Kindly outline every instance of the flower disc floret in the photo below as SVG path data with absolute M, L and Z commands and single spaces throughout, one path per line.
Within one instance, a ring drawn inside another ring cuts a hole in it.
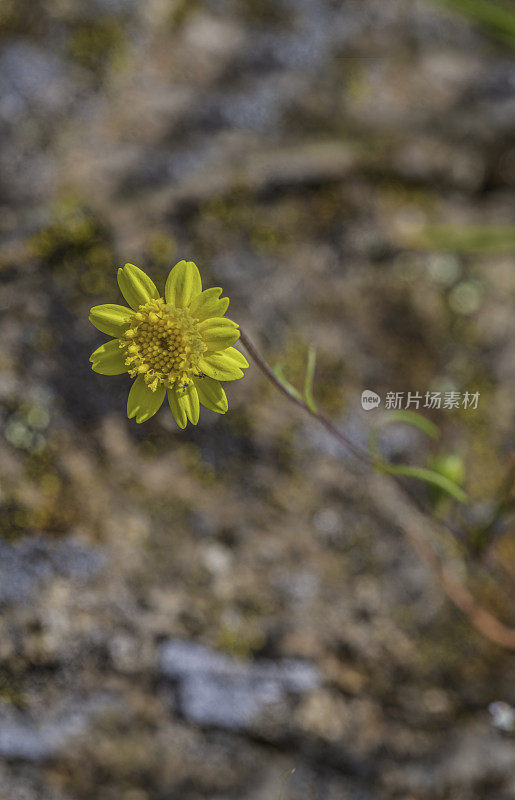
M 166 303 L 161 297 L 141 305 L 138 310 L 131 318 L 120 345 L 126 356 L 125 362 L 132 377 L 143 375 L 145 383 L 154 392 L 161 384 L 170 389 L 177 383 L 184 387 L 190 385 L 194 376 L 202 375 L 199 362 L 207 348 L 198 329 L 198 321 L 191 314 L 188 309 L 175 307 Z

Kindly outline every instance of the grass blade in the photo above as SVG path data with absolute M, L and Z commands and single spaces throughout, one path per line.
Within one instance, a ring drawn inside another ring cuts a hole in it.
M 406 410 L 404 411 L 400 410 L 398 411 L 392 411 L 383 418 L 382 424 L 386 424 L 398 422 L 408 424 L 417 428 L 432 438 L 438 438 L 440 434 L 439 428 L 433 423 L 423 416 L 412 411 Z
M 290 394 L 298 400 L 302 402 L 303 400 L 302 394 L 288 381 L 284 375 L 284 370 L 283 365 L 278 364 L 272 369 L 276 377 L 281 384 L 288 392 Z
M 318 410 L 313 395 L 313 385 L 316 362 L 316 351 L 314 347 L 309 347 L 304 388 L 304 399 L 309 409 L 312 413 L 317 413 Z
M 405 465 L 394 465 L 386 463 L 379 468 L 382 471 L 401 476 L 415 478 L 436 486 L 462 503 L 468 503 L 468 497 L 464 490 L 452 481 L 444 476 L 432 470 L 420 467 Z
M 417 428 L 432 438 L 437 438 L 440 434 L 438 427 L 428 420 L 415 412 L 409 411 L 395 411 L 385 415 L 379 423 L 370 431 L 369 440 L 369 448 L 376 461 L 375 467 L 378 471 L 400 476 L 414 478 L 433 485 L 450 495 L 460 502 L 466 504 L 468 500 L 467 494 L 453 481 L 447 477 L 431 469 L 416 466 L 391 464 L 384 459 L 379 449 L 378 440 L 379 429 L 388 424 L 403 423 Z

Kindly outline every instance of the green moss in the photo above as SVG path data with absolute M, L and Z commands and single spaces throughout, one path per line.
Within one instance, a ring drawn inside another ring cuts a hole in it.
M 165 270 L 169 270 L 174 264 L 177 257 L 177 243 L 174 237 L 163 232 L 156 232 L 149 237 L 147 244 L 147 248 L 154 268 L 162 267 Z
M 201 449 L 193 443 L 186 443 L 180 449 L 178 453 L 178 457 L 183 465 L 188 471 L 190 475 L 194 476 L 201 485 L 207 486 L 213 484 L 216 480 L 216 471 L 214 466 L 203 458 Z
M 112 276 L 114 256 L 111 248 L 107 229 L 91 209 L 76 199 L 70 198 L 55 203 L 51 208 L 47 224 L 36 233 L 28 243 L 29 254 L 40 262 L 51 274 L 58 288 L 73 299 L 102 295 L 112 286 Z
M 20 537 L 32 532 L 43 530 L 47 533 L 53 533 L 62 534 L 67 532 L 76 520 L 77 509 L 73 501 L 69 496 L 67 487 L 55 473 L 47 473 L 38 484 L 31 487 L 31 502 L 25 501 L 14 488 L 6 492 L 0 504 L 0 529 L 3 540 L 14 541 Z
M 38 8 L 39 4 L 31 2 L 31 0 L 2 0 L 0 3 L 0 37 L 16 36 L 33 33 L 37 30 L 42 20 L 42 9 Z
M 97 243 L 102 233 L 101 226 L 90 211 L 77 201 L 71 199 L 54 204 L 50 212 L 50 218 L 48 224 L 33 237 L 30 246 L 32 254 L 50 266 L 67 258 L 78 257 L 82 256 L 92 248 L 93 243 Z
M 16 476 L 16 480 L 4 480 L 3 491 L 0 503 L 0 535 L 4 540 L 13 541 L 26 534 L 36 531 L 43 531 L 53 534 L 67 533 L 76 520 L 79 510 L 69 482 L 60 469 L 53 439 L 42 427 L 47 424 L 48 416 L 39 413 L 38 407 L 32 406 L 24 410 L 23 419 L 31 418 L 39 430 L 42 441 L 41 447 L 29 449 L 25 457 L 21 473 Z
M 248 623 L 236 628 L 223 627 L 218 630 L 215 644 L 216 648 L 237 658 L 244 659 L 250 659 L 257 652 L 262 649 L 265 643 L 265 637 L 260 627 L 252 623 Z
M 199 0 L 178 0 L 172 7 L 169 18 L 171 28 L 174 29 L 178 28 L 193 14 L 201 10 L 203 3 Z
M 0 529 L 3 540 L 11 542 L 15 540 L 27 533 L 29 517 L 29 510 L 22 505 L 13 494 L 6 492 L 0 504 Z
M 283 257 L 300 242 L 312 239 L 318 240 L 338 232 L 341 228 L 342 218 L 345 214 L 341 192 L 332 185 L 306 190 L 300 198 L 297 194 L 286 191 L 278 197 L 257 200 L 248 187 L 239 187 L 225 194 L 210 199 L 198 209 L 198 218 L 193 220 L 193 226 L 199 225 L 199 236 L 214 253 L 226 246 L 231 246 L 233 239 L 243 241 L 253 252 Z
M 78 23 L 73 30 L 69 39 L 69 51 L 72 58 L 83 67 L 96 74 L 102 74 L 109 67 L 122 55 L 125 48 L 126 40 L 125 32 L 121 21 L 113 17 L 105 17 L 97 20 Z
M 293 16 L 283 4 L 277 2 L 277 0 L 238 0 L 236 11 L 245 21 L 266 27 L 279 25 L 284 26 L 290 22 Z
M 25 671 L 29 671 L 30 665 L 25 663 L 21 657 L 18 656 L 0 664 L 0 703 L 14 706 L 19 709 L 24 709 L 27 705 L 27 698 L 24 687 L 23 674 Z

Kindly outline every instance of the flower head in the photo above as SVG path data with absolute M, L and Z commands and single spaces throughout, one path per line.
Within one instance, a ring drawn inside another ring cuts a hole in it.
M 135 379 L 129 393 L 127 408 L 128 418 L 135 417 L 138 423 L 146 421 L 160 409 L 166 394 L 174 418 L 182 429 L 188 422 L 198 424 L 200 403 L 216 413 L 225 413 L 228 407 L 227 398 L 220 382 L 241 378 L 248 363 L 244 356 L 233 346 L 239 337 L 238 325 L 224 316 L 229 304 L 229 298 L 221 298 L 222 288 L 211 288 L 203 291 L 199 270 L 193 262 L 180 261 L 169 273 L 162 298 L 151 279 L 139 267 L 129 264 L 118 270 L 118 285 L 129 307 L 112 304 L 99 305 L 91 308 L 89 320 L 102 332 L 115 337 L 99 347 L 91 354 L 92 369 L 99 374 L 116 375 L 127 372 Z

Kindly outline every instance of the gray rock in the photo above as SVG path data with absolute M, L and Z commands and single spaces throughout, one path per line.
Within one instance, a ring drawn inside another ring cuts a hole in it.
M 515 708 L 502 701 L 491 702 L 488 708 L 492 719 L 492 724 L 499 730 L 507 732 L 515 732 Z
M 117 704 L 114 696 L 99 692 L 85 700 L 70 700 L 63 703 L 62 707 L 44 712 L 22 712 L 14 711 L 8 707 L 0 709 L 0 756 L 8 760 L 34 762 L 42 762 L 58 754 L 72 738 L 84 732 L 97 713 L 108 708 L 112 708 Z
M 18 42 L 8 46 L 0 57 L 0 68 L 2 74 L 0 112 L 8 121 L 14 121 L 29 109 L 51 113 L 62 110 L 69 104 L 72 93 L 72 86 L 64 66 L 57 56 L 27 42 Z
M 33 721 L 23 716 L 0 718 L 0 753 L 4 758 L 35 762 L 43 761 L 55 754 L 67 740 L 71 736 L 81 732 L 85 724 L 84 716 L 76 714 L 62 720 L 43 723 Z
M 14 545 L 0 540 L 0 604 L 21 604 L 30 602 L 41 585 L 53 577 L 69 577 L 78 580 L 89 579 L 99 572 L 105 562 L 105 556 L 99 549 L 95 549 L 72 539 L 56 543 L 35 536 L 24 538 Z
M 162 646 L 160 661 L 161 673 L 179 683 L 178 700 L 181 711 L 190 720 L 198 724 L 213 725 L 229 729 L 241 729 L 249 726 L 266 705 L 284 700 L 289 693 L 300 694 L 316 687 L 320 681 L 318 672 L 311 664 L 298 660 L 283 660 L 277 663 L 267 659 L 249 663 L 239 661 L 226 654 L 217 652 L 201 644 L 178 640 L 170 640 Z

